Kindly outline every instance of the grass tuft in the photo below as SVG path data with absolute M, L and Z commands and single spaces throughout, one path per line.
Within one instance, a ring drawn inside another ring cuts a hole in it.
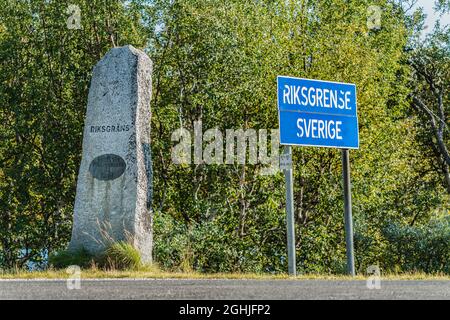
M 122 241 L 114 243 L 106 250 L 104 255 L 100 259 L 100 265 L 102 265 L 106 268 L 112 270 L 132 270 L 136 271 L 141 269 L 143 266 L 140 253 L 134 246 L 127 242 Z

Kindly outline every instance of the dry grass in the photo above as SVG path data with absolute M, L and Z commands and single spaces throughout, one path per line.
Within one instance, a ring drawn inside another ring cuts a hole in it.
M 114 270 L 106 271 L 94 268 L 82 270 L 82 279 L 206 279 L 235 279 L 242 280 L 246 279 L 257 280 L 348 280 L 366 280 L 368 277 L 360 275 L 354 278 L 343 275 L 324 275 L 316 274 L 300 275 L 294 278 L 284 274 L 273 275 L 269 274 L 249 274 L 231 273 L 205 274 L 193 272 L 183 273 L 161 271 L 155 266 L 146 266 L 137 271 L 118 271 Z M 47 270 L 49 271 L 35 272 L 16 271 L 10 272 L 4 272 L 0 271 L 0 279 L 27 279 L 31 280 L 54 279 L 66 279 L 70 276 L 63 270 Z M 396 274 L 382 275 L 382 280 L 424 280 L 428 281 L 433 280 L 450 280 L 450 275 L 431 275 L 416 273 L 410 274 Z

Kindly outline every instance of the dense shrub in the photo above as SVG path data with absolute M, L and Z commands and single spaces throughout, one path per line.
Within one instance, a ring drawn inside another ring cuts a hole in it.
M 189 226 L 179 222 L 167 215 L 160 214 L 155 217 L 155 243 L 154 251 L 155 259 L 161 267 L 171 270 L 189 271 L 193 270 L 207 272 L 223 272 L 234 271 L 239 264 L 236 260 L 239 260 L 238 247 L 230 243 L 223 231 L 215 221 L 207 221 L 201 224 L 194 223 Z
M 396 223 L 390 223 L 384 228 L 383 233 L 388 243 L 388 251 L 391 258 L 390 265 L 397 268 L 398 271 L 436 273 L 450 273 L 450 215 L 440 219 L 432 220 L 428 225 L 414 226 L 403 225 Z
M 74 265 L 78 266 L 82 268 L 86 268 L 91 267 L 95 258 L 85 250 L 83 249 L 74 252 L 70 252 L 66 250 L 60 251 L 50 255 L 49 258 L 49 265 L 57 269 L 62 269 Z

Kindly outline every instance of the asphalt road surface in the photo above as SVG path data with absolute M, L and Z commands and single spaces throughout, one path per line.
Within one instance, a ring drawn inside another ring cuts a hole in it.
M 429 299 L 450 300 L 450 281 L 381 281 L 381 289 L 368 289 L 366 281 L 336 281 L 314 280 L 301 280 L 295 281 L 285 280 L 166 280 L 82 280 L 80 284 L 81 289 L 68 290 L 67 280 L 32 280 L 28 281 L 20 280 L 0 280 L 0 300 L 11 299 L 63 299 L 72 300 L 81 299 L 85 300 L 112 299 L 136 299 L 143 300 L 148 299 L 207 300 L 239 300 L 243 299 L 256 300 L 290 300 L 299 299 L 303 300 L 320 299 L 345 300 L 378 299 L 384 300 L 399 299 L 411 299 L 416 300 Z M 70 282 L 68 286 L 73 287 L 74 283 Z

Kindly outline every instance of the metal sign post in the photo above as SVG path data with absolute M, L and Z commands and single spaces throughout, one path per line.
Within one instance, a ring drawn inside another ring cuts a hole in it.
M 293 201 L 294 197 L 293 192 L 293 178 L 292 155 L 292 150 L 291 146 L 284 146 L 283 159 L 284 166 L 281 168 L 284 169 L 286 185 L 286 202 L 287 224 L 287 232 L 288 254 L 288 267 L 289 275 L 296 276 L 296 254 L 295 233 L 294 210 L 294 206 Z
M 342 152 L 343 177 L 344 191 L 345 213 L 345 225 L 346 243 L 347 265 L 347 271 L 351 276 L 355 276 L 354 254 L 353 233 L 352 206 L 351 186 L 350 171 L 349 149 L 343 149 Z

